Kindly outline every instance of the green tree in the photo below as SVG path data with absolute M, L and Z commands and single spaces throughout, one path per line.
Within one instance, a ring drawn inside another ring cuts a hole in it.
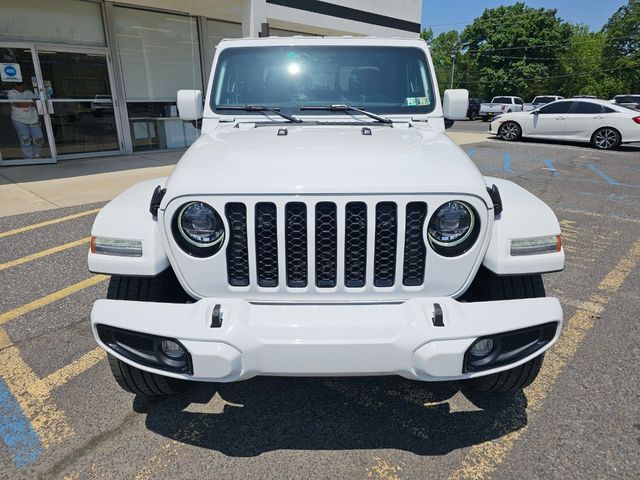
M 461 36 L 462 45 L 466 52 L 468 68 L 478 77 L 476 81 L 466 83 L 480 95 L 489 98 L 495 95 L 518 95 L 530 100 L 535 95 L 547 93 L 550 78 L 561 74 L 560 56 L 569 49 L 567 40 L 572 36 L 572 26 L 558 18 L 555 9 L 536 9 L 519 2 L 511 6 L 502 6 L 487 10 L 465 29 Z
M 604 55 L 606 37 L 604 33 L 598 32 L 591 32 L 585 25 L 575 25 L 568 41 L 568 48 L 559 55 L 560 75 L 549 81 L 550 90 L 566 97 L 577 95 L 594 95 L 601 98 L 610 98 L 612 91 L 618 91 L 621 85 L 619 81 L 610 75 L 611 66 Z
M 459 86 L 462 81 L 466 65 L 466 57 L 461 51 L 462 44 L 460 35 L 457 31 L 453 30 L 452 31 L 444 32 L 435 37 L 432 44 L 432 57 L 438 80 L 441 96 L 445 89 L 450 88 L 452 83 L 452 70 L 454 75 L 453 82 L 454 88 Z M 455 60 L 455 70 L 451 69 Z
M 640 93 L 640 0 L 629 0 L 627 5 L 621 7 L 612 16 L 602 30 L 605 36 L 603 52 L 610 70 L 610 75 L 615 81 L 611 82 L 618 88 L 609 94 L 622 93 Z

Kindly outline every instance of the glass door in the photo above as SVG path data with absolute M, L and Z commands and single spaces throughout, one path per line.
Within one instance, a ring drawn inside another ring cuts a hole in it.
M 120 153 L 121 149 L 114 102 L 112 95 L 109 66 L 106 51 L 88 49 L 64 51 L 58 49 L 50 50 L 39 47 L 37 51 L 41 71 L 47 110 L 50 120 L 57 153 L 60 158 L 68 158 Z
M 55 161 L 56 154 L 51 131 L 51 124 L 47 112 L 46 98 L 34 48 L 28 44 L 0 43 L 0 165 L 14 165 L 36 163 L 50 163 Z

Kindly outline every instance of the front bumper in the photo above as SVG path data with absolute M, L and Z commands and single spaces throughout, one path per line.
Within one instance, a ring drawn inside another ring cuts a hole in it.
M 173 304 L 108 300 L 96 300 L 91 315 L 91 323 L 95 338 L 109 353 L 138 368 L 163 375 L 190 380 L 224 382 L 246 379 L 259 375 L 300 376 L 344 376 L 397 374 L 407 378 L 429 381 L 454 380 L 480 376 L 512 368 L 538 355 L 555 343 L 562 328 L 562 309 L 557 299 L 551 297 L 531 299 L 469 303 L 463 303 L 447 297 L 378 303 L 306 304 L 253 302 L 236 299 L 204 299 L 192 304 Z M 481 372 L 463 373 L 465 352 L 478 337 L 541 325 L 557 321 L 558 326 L 553 340 L 532 354 L 513 363 Z M 100 340 L 96 325 L 102 325 L 179 340 L 191 355 L 193 374 L 173 373 L 138 364 L 118 354 Z M 217 304 L 222 314 L 222 327 L 211 328 L 213 310 Z M 435 303 L 441 306 L 444 326 L 435 326 L 433 320 Z

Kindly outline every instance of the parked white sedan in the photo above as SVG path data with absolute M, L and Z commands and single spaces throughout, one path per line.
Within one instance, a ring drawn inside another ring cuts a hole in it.
M 621 143 L 640 142 L 640 112 L 602 100 L 594 99 L 571 99 L 555 101 L 531 112 L 517 112 L 500 115 L 490 125 L 489 132 L 494 134 L 507 141 L 516 141 L 524 137 L 589 142 L 596 148 L 608 150 L 617 148 Z

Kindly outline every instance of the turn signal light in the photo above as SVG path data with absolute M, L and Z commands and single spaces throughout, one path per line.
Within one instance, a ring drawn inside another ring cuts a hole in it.
M 94 254 L 131 257 L 142 257 L 142 242 L 137 240 L 119 239 L 103 237 L 98 237 L 92 236 L 90 243 L 90 251 Z
M 561 235 L 552 235 L 550 236 L 512 239 L 510 251 L 511 256 L 521 256 L 542 254 L 558 252 L 562 250 L 562 239 Z

